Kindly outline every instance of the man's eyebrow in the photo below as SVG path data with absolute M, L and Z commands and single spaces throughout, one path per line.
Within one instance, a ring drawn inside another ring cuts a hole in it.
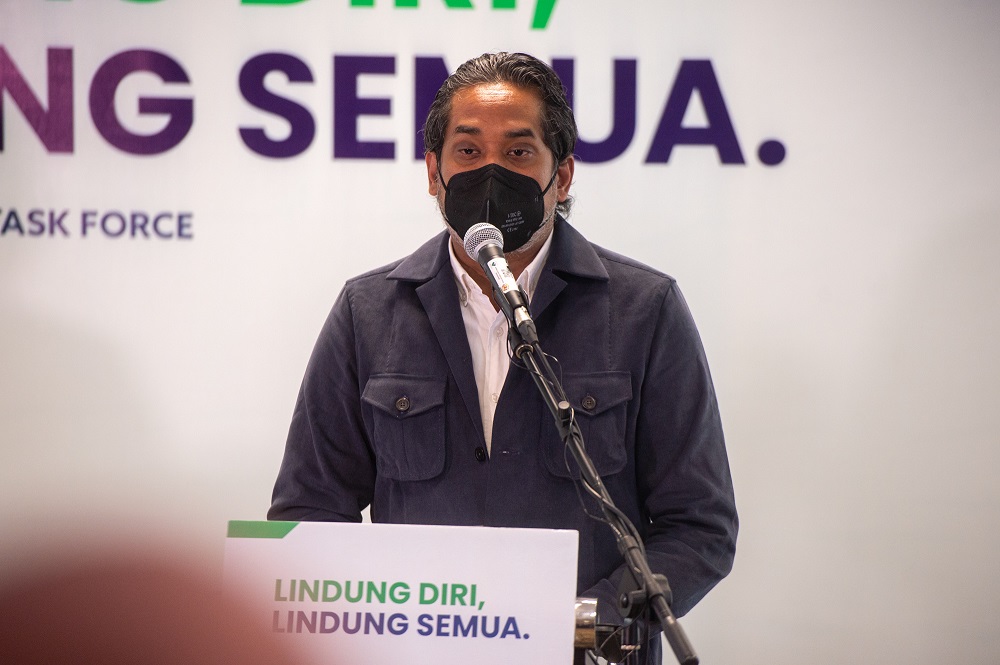
M 536 136 L 535 131 L 529 127 L 519 129 L 511 130 L 504 133 L 505 138 L 532 138 Z M 481 128 L 465 125 L 456 125 L 453 130 L 455 134 L 475 135 L 477 136 L 482 134 Z
M 520 129 L 507 131 L 505 134 L 505 138 L 525 138 L 523 137 L 532 138 L 536 136 L 536 135 L 533 129 L 529 127 Z

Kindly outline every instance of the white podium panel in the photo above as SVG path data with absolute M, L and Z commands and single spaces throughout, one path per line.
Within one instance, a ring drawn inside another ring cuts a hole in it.
M 281 640 L 291 641 L 310 664 L 364 663 L 373 665 L 430 664 L 572 663 L 578 538 L 577 532 L 533 529 L 298 522 L 254 522 L 230 521 L 225 550 L 225 581 L 260 609 L 263 625 Z

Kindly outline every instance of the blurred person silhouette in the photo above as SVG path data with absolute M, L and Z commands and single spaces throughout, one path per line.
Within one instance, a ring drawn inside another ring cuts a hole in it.
M 195 567 L 159 558 L 131 555 L 69 563 L 37 566 L 0 587 L 0 663 L 7 665 L 210 665 L 236 663 L 243 665 L 294 665 L 299 662 L 270 632 L 265 620 L 225 588 L 219 578 Z

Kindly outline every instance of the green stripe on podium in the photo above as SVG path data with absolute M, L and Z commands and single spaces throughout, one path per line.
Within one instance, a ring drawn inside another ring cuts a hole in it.
M 299 523 L 294 521 L 229 521 L 227 534 L 227 538 L 267 538 L 280 539 L 285 537 Z

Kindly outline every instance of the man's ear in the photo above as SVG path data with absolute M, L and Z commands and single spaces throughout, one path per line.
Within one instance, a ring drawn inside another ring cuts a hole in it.
M 428 193 L 437 198 L 438 192 L 438 167 L 436 154 L 432 152 L 427 152 L 425 155 L 425 161 L 427 169 L 428 181 Z
M 572 183 L 575 167 L 574 157 L 571 155 L 561 162 L 557 170 L 557 200 L 561 202 L 565 201 L 569 195 L 569 190 Z

